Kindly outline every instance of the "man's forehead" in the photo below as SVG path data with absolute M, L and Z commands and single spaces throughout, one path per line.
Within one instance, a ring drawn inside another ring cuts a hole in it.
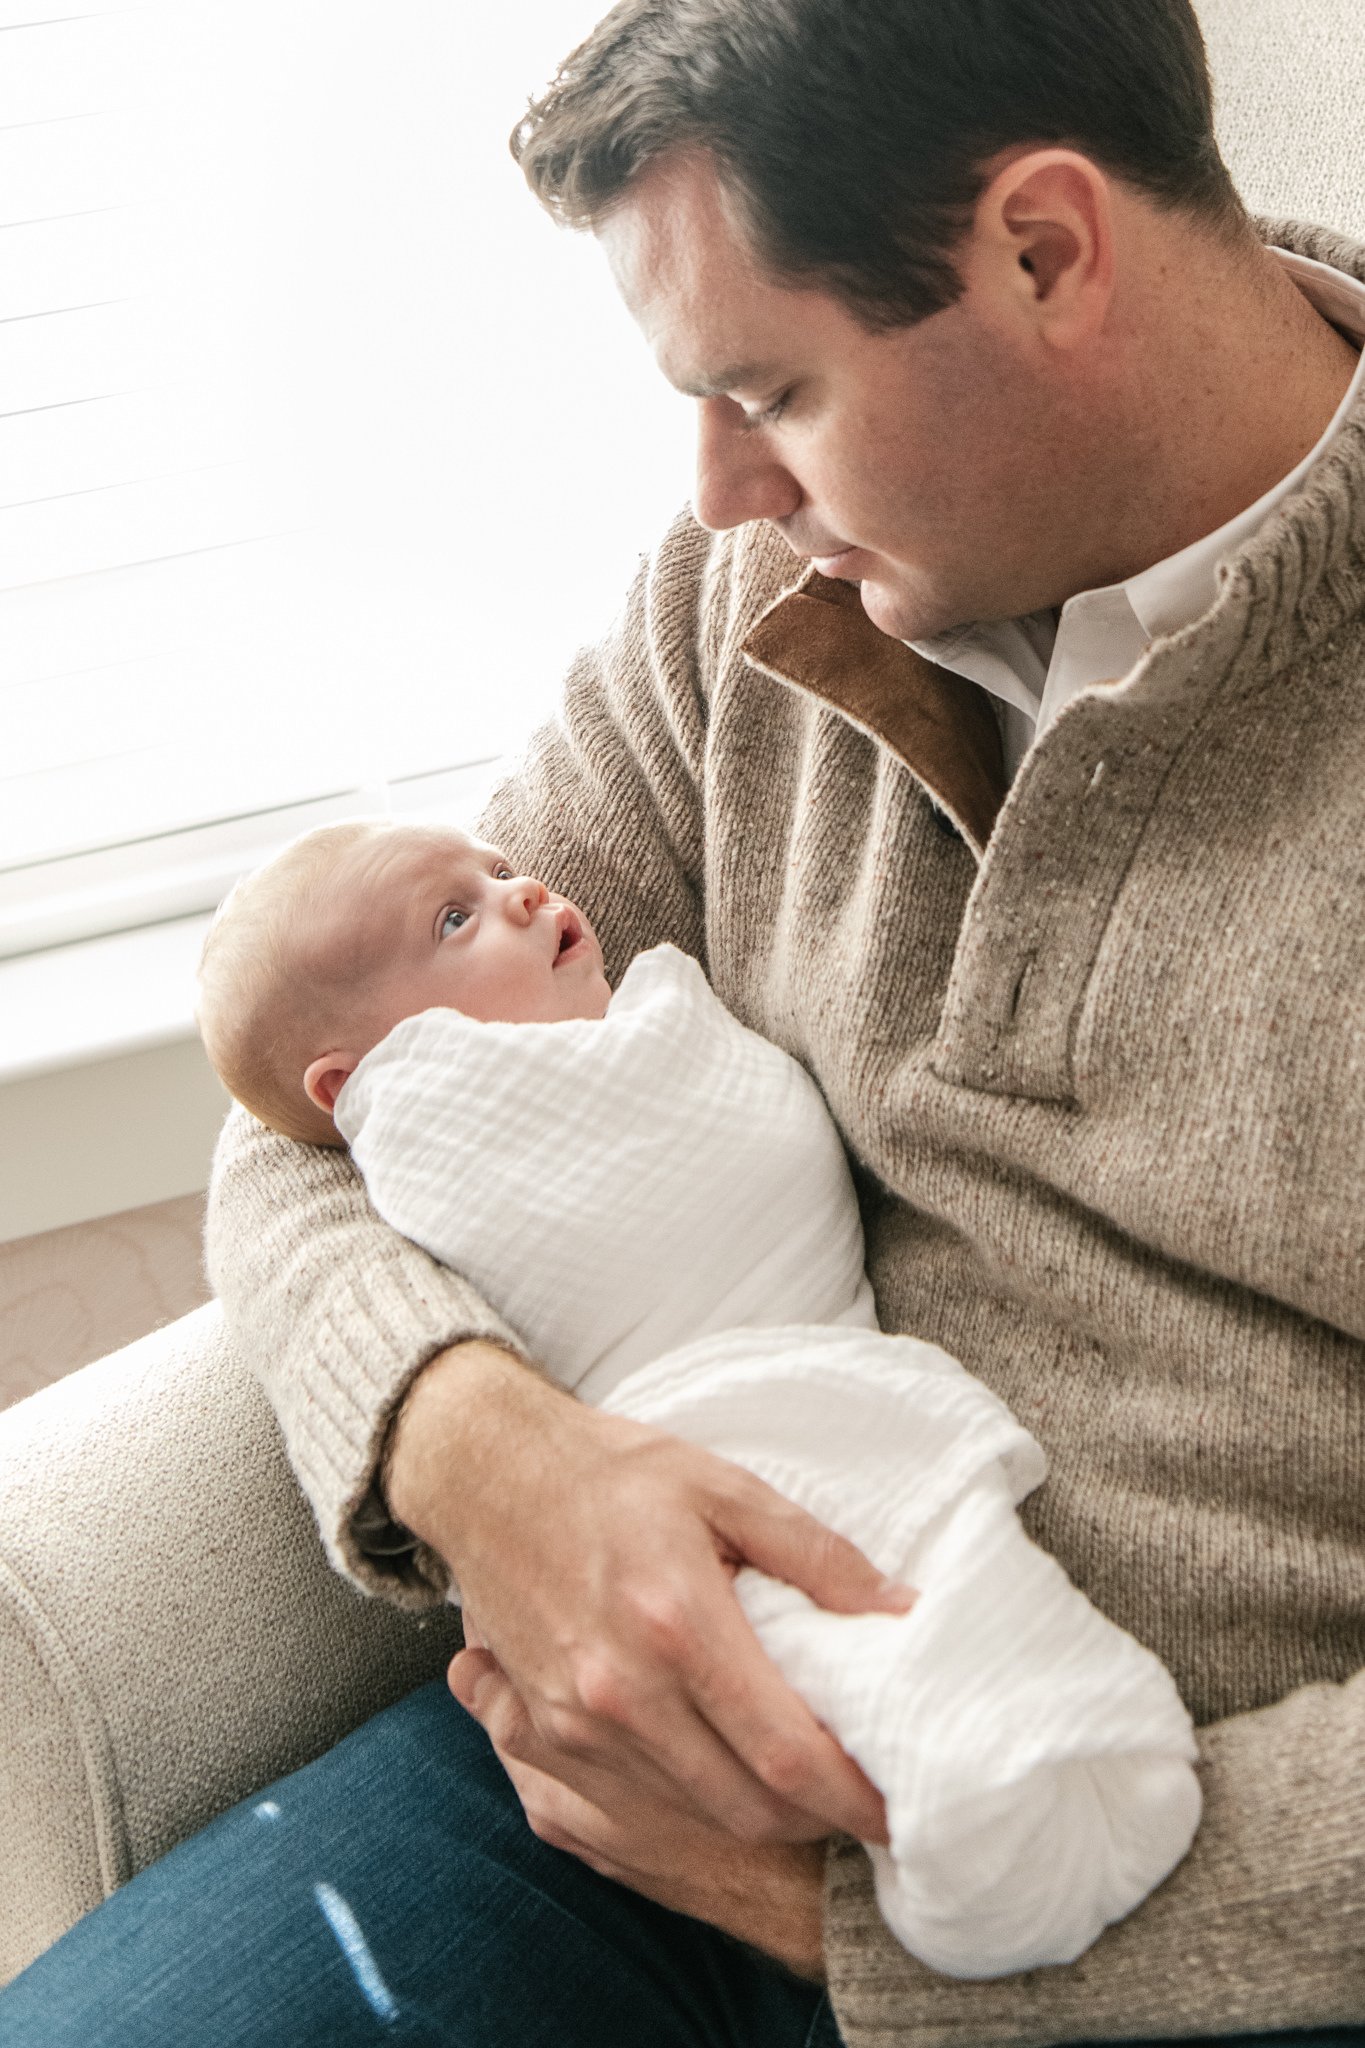
M 713 397 L 772 373 L 773 331 L 785 294 L 762 273 L 727 194 L 708 159 L 694 154 L 666 159 L 644 171 L 596 231 L 618 289 L 670 382 L 690 396 Z
M 731 278 L 671 278 L 660 274 L 649 293 L 638 297 L 631 310 L 663 376 L 680 394 L 698 399 L 765 392 L 791 375 L 800 340 L 781 303 L 768 303 L 761 289 Z

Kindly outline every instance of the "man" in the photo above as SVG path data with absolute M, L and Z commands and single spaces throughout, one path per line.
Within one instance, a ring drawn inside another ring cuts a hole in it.
M 563 716 L 492 805 L 483 829 L 529 870 L 585 901 L 616 975 L 639 947 L 667 938 L 700 954 L 729 1007 L 805 1061 L 826 1093 L 858 1171 L 881 1323 L 940 1342 L 1007 1399 L 1048 1450 L 1052 1471 L 1025 1518 L 1091 1598 L 1165 1658 L 1200 1726 L 1206 1817 L 1190 1856 L 1150 1900 L 1072 1966 L 979 1985 L 935 1977 L 897 1947 L 877 1918 L 863 1850 L 883 1824 L 876 1796 L 764 1664 L 728 1592 L 734 1565 L 749 1560 L 844 1609 L 896 1602 L 858 1555 L 716 1460 L 580 1407 L 543 1382 L 495 1311 L 376 1222 L 346 1165 L 231 1121 L 221 1151 L 210 1248 L 229 1319 L 265 1378 L 335 1559 L 373 1589 L 418 1605 L 458 1576 L 468 1632 L 450 1687 L 487 1733 L 545 1850 L 523 1833 L 505 1779 L 425 1695 L 299 1775 L 318 1870 L 363 1837 L 370 1874 L 351 1868 L 352 1922 L 324 1913 L 378 2026 L 399 2023 L 407 1984 L 430 2040 L 830 2041 L 849 2042 L 1052 2042 L 1348 2026 L 1365 2017 L 1365 1680 L 1365 1257 L 1362 1252 L 1365 936 L 1365 527 L 1365 249 L 1323 229 L 1247 222 L 1214 147 L 1202 46 L 1187 0 L 623 0 L 517 131 L 523 168 L 552 211 L 595 232 L 662 372 L 699 404 L 697 522 L 681 521 L 644 571 L 615 634 L 570 675 Z M 286 1976 L 310 1936 L 276 1876 L 251 1971 L 276 1987 L 240 2039 L 346 2039 L 318 1963 Z M 234 1899 L 248 1820 L 167 1858 L 161 1900 L 216 1983 L 210 1933 L 182 1931 L 196 1891 Z M 419 1851 L 414 1795 L 454 1755 Z M 144 1888 L 153 1870 L 67 1938 L 19 1987 Z M 99 1936 L 74 1953 L 94 1981 Z

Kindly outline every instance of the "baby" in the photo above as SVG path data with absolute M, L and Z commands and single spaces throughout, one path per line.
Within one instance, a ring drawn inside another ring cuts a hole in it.
M 584 914 L 537 882 L 521 876 L 494 850 L 454 830 L 360 821 L 318 828 L 291 843 L 276 859 L 241 880 L 220 908 L 205 942 L 199 973 L 198 1023 L 209 1057 L 230 1092 L 268 1126 L 297 1139 L 333 1147 L 344 1143 L 332 1119 L 337 1095 L 360 1060 L 402 1019 L 439 1006 L 481 1021 L 553 1022 L 603 1018 L 610 1000 L 600 948 Z
M 834 1616 L 761 1572 L 741 1570 L 735 1589 L 766 1651 L 885 1797 L 890 1846 L 870 1848 L 882 1912 L 902 1943 L 934 1969 L 979 1978 L 1072 1959 L 1164 1877 L 1189 1847 L 1200 1814 L 1192 1727 L 1168 1674 L 1152 1655 L 1103 1617 L 1025 1535 L 1015 1507 L 1045 1476 L 1042 1450 L 991 1392 L 936 1347 L 877 1330 L 855 1194 L 839 1136 L 806 1069 L 725 1010 L 694 960 L 666 945 L 637 956 L 613 995 L 588 919 L 489 847 L 451 830 L 355 824 L 310 833 L 232 892 L 205 942 L 199 1015 L 208 1051 L 232 1092 L 273 1128 L 316 1143 L 347 1143 L 379 1214 L 481 1288 L 544 1367 L 581 1398 L 693 1441 L 744 1466 L 857 1544 L 883 1573 L 918 1588 L 908 1615 Z

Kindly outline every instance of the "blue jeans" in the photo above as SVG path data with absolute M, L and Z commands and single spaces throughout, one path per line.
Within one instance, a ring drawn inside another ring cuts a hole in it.
M 375 1718 L 322 1758 L 247 1801 L 149 1868 L 80 1922 L 0 1994 L 0 2043 L 6 2048 L 422 2048 L 807 2048 L 837 2048 L 839 2037 L 823 1994 L 720 1933 L 642 1900 L 538 1841 L 526 1826 L 511 1786 L 481 1731 L 438 1681 Z M 1280 2038 L 1319 2046 L 1328 2034 Z M 1365 2031 L 1334 2037 L 1365 2048 Z

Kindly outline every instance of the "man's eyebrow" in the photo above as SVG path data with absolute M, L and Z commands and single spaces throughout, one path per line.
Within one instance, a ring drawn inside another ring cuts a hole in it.
M 768 364 L 735 363 L 707 376 L 676 384 L 675 388 L 684 395 L 700 399 L 706 399 L 724 396 L 734 391 L 747 388 L 756 389 L 780 381 L 782 373 L 777 366 Z

